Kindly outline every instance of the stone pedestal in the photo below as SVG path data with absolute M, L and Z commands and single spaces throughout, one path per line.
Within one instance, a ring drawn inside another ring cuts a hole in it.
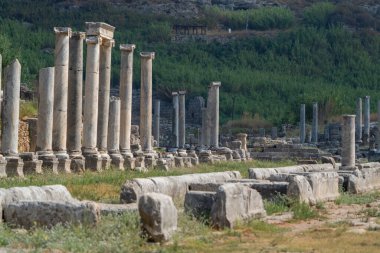
M 139 152 L 135 152 L 135 167 L 134 169 L 140 168 L 141 169 L 145 168 L 145 160 L 144 153 L 141 151 L 137 151 Z
M 305 108 L 305 104 L 301 104 L 300 115 L 300 142 L 301 144 L 305 143 L 306 133 L 306 125 Z
M 172 92 L 172 102 L 173 106 L 172 117 L 172 139 L 171 146 L 174 147 L 179 147 L 179 101 L 178 92 Z
M 319 103 L 315 102 L 313 104 L 313 111 L 312 128 L 312 143 L 318 143 L 318 104 Z
M 43 161 L 42 160 L 38 160 L 38 156 L 34 154 L 36 153 L 31 152 L 27 152 L 25 153 L 21 153 L 20 156 L 24 164 L 23 170 L 24 174 L 33 174 L 37 173 L 38 174 L 42 174 L 42 165 Z
M 23 168 L 24 164 L 21 158 L 16 156 L 7 156 L 6 158 L 5 156 L 6 162 L 6 175 L 9 177 L 24 177 Z
M 248 135 L 244 133 L 240 133 L 236 135 L 236 137 L 241 143 L 241 149 L 245 150 L 246 152 L 247 150 L 247 137 Z
M 185 101 L 185 96 L 186 92 L 184 91 L 180 91 L 178 92 L 179 96 L 179 120 L 178 130 L 179 142 L 179 148 L 185 148 L 186 136 L 186 129 L 185 120 L 186 116 Z
M 52 147 L 59 161 L 58 169 L 66 172 L 70 172 L 70 162 L 69 157 L 66 151 L 67 133 L 67 119 L 68 97 L 68 81 L 69 59 L 69 40 L 71 36 L 71 28 L 65 27 L 55 27 L 54 30 L 56 39 L 55 42 L 55 53 L 54 96 L 53 119 L 53 132 Z
M 357 143 L 361 143 L 362 141 L 362 100 L 361 98 L 357 98 L 356 103 L 356 111 L 355 126 L 356 130 L 355 135 L 356 141 Z
M 55 156 L 52 151 L 38 151 L 37 153 L 38 159 L 42 161 L 42 168 L 43 172 L 53 172 L 54 174 L 58 174 L 58 160 Z
M 7 162 L 5 158 L 1 155 L 0 156 L 0 178 L 5 178 L 7 177 L 6 170 L 6 166 Z M 1 59 L 1 54 L 0 57 Z
M 140 114 L 140 123 L 139 127 L 140 131 L 140 144 L 144 153 L 153 153 L 152 142 L 152 63 L 154 59 L 155 55 L 153 52 L 140 52 L 141 60 L 141 79 Z
M 120 99 L 115 97 L 111 97 L 110 102 L 110 106 L 109 110 L 110 114 L 109 116 L 108 131 L 109 136 L 108 137 L 108 151 L 110 155 L 111 159 L 111 164 L 116 168 L 122 170 L 124 170 L 124 159 L 120 153 L 119 149 L 119 145 L 120 141 L 119 142 L 120 130 Z
M 363 134 L 362 139 L 363 137 L 363 145 L 367 146 L 369 144 L 370 130 L 370 96 L 366 96 L 365 98 L 364 109 L 364 125 Z
M 355 164 L 355 115 L 345 115 L 343 116 L 342 137 L 342 164 L 341 169 L 344 170 L 354 170 L 356 169 Z
M 130 44 L 121 44 L 120 47 L 121 54 L 120 75 L 120 90 L 119 92 L 120 100 L 120 152 L 124 159 L 124 168 L 135 169 L 135 160 L 131 151 L 131 127 L 132 105 L 132 89 L 133 67 L 133 53 L 136 45 Z

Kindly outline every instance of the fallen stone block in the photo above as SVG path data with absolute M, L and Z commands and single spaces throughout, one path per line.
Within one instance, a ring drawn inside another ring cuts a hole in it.
M 200 219 L 208 219 L 210 216 L 211 210 L 214 203 L 216 192 L 204 191 L 188 191 L 185 196 L 184 207 L 186 213 L 192 215 L 197 218 Z
M 248 219 L 265 217 L 266 213 L 261 195 L 255 190 L 249 188 L 240 184 L 228 183 L 219 187 L 219 189 L 216 194 L 214 203 L 212 207 L 211 213 L 211 217 L 212 225 L 216 228 L 233 228 L 238 221 L 248 220 Z
M 371 167 L 367 168 L 359 169 L 351 172 L 347 172 L 346 175 L 348 178 L 347 187 L 347 191 L 354 194 L 364 193 L 377 190 L 378 189 L 380 189 L 380 167 L 377 168 Z M 344 172 L 339 172 L 340 175 L 344 174 Z
M 177 210 L 174 205 L 172 198 L 166 195 L 158 193 L 149 193 L 142 195 L 139 199 L 138 204 L 138 208 L 141 220 L 142 230 L 149 240 L 156 242 L 161 242 L 170 240 L 177 228 Z
M 288 188 L 287 195 L 288 196 L 302 203 L 302 202 L 310 205 L 314 205 L 316 204 L 316 200 L 313 193 L 313 190 L 310 184 L 306 178 L 306 177 L 299 175 L 289 176 L 289 184 Z
M 121 215 L 127 213 L 136 213 L 138 212 L 138 208 L 136 203 L 128 204 L 111 204 L 101 203 L 97 203 L 98 207 L 99 207 L 100 213 L 102 216 L 107 215 Z
M 21 201 L 19 202 L 13 202 L 4 206 L 4 219 L 7 224 L 12 227 L 20 227 L 29 229 L 35 226 L 50 228 L 58 224 L 87 224 L 85 225 L 96 224 L 100 219 L 100 211 L 95 202 L 64 202 L 42 201 Z
M 165 194 L 170 196 L 175 199 L 183 201 L 189 185 L 193 183 L 223 183 L 231 179 L 239 179 L 242 177 L 238 171 L 227 171 L 225 172 L 203 173 L 183 175 L 179 176 L 160 177 L 144 178 L 140 178 L 129 180 L 122 186 L 121 190 L 120 199 L 121 203 L 133 203 L 137 201 L 140 196 L 146 193 L 152 192 L 156 192 Z

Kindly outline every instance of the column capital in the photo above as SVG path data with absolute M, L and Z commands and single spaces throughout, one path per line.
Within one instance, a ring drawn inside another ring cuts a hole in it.
M 136 47 L 135 44 L 120 44 L 120 50 L 122 51 L 133 52 Z
M 102 38 L 111 39 L 113 38 L 115 27 L 112 26 L 106 23 L 100 22 L 87 22 L 85 23 L 86 27 L 86 32 L 88 36 L 101 36 Z
M 182 91 L 178 91 L 178 94 L 181 95 L 185 95 L 186 93 L 186 91 L 184 90 Z
M 84 32 L 72 32 L 72 33 L 71 37 L 75 39 L 82 40 L 86 38 L 86 33 Z
M 170 95 L 174 96 L 178 96 L 178 92 L 172 92 L 172 94 Z
M 112 47 L 111 48 L 115 46 L 115 40 L 113 39 L 109 39 L 102 37 L 102 46 L 108 47 Z
M 346 114 L 341 116 L 344 118 L 355 118 L 356 116 L 357 115 Z
M 153 59 L 152 60 L 155 58 L 155 53 L 153 52 L 141 52 L 140 54 L 141 58 Z
M 217 81 L 213 81 L 215 82 L 211 82 L 209 88 L 216 87 L 220 87 L 221 86 L 221 82 Z
M 101 44 L 102 40 L 103 39 L 99 36 L 87 36 L 86 39 L 86 43 L 89 44 Z
M 54 27 L 54 31 L 56 35 L 59 34 L 66 35 L 70 37 L 71 37 L 72 33 L 72 29 L 69 27 Z

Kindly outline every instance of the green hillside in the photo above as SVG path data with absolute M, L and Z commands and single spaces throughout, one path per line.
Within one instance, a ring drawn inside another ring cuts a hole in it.
M 5 0 L 0 2 L 0 52 L 3 56 L 5 66 L 13 57 L 18 57 L 23 65 L 22 81 L 32 86 L 40 68 L 53 65 L 54 51 L 54 26 L 69 26 L 76 30 L 84 30 L 84 21 L 102 21 L 116 26 L 116 46 L 113 52 L 112 86 L 117 87 L 119 82 L 119 55 L 118 44 L 133 43 L 137 45 L 134 74 L 134 86 L 139 87 L 139 61 L 138 52 L 151 50 L 156 52 L 153 75 L 155 90 L 163 98 L 168 98 L 172 89 L 186 88 L 190 96 L 201 95 L 206 96 L 208 83 L 219 79 L 222 83 L 221 102 L 222 124 L 230 120 L 234 111 L 235 119 L 244 115 L 248 118 L 256 114 L 274 124 L 289 122 L 294 123 L 298 121 L 299 104 L 308 103 L 307 111 L 311 112 L 311 101 L 320 101 L 323 120 L 337 115 L 354 112 L 355 97 L 371 95 L 373 111 L 376 107 L 375 103 L 380 97 L 380 14 L 368 12 L 356 6 L 347 4 L 317 3 L 297 10 L 280 7 L 269 7 L 251 10 L 227 11 L 213 7 L 202 10 L 202 14 L 191 20 L 187 19 L 138 12 L 129 8 L 112 4 L 107 1 L 85 1 L 92 3 L 74 7 L 64 3 L 69 1 L 33 1 Z M 171 43 L 171 28 L 173 24 L 207 24 L 209 30 L 227 29 L 246 30 L 247 34 L 227 43 L 209 43 L 199 42 Z M 251 31 L 264 31 L 262 35 Z

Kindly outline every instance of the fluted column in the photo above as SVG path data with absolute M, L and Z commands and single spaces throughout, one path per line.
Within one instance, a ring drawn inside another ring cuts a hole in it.
M 178 130 L 179 142 L 179 148 L 185 148 L 186 136 L 186 131 L 185 120 L 186 116 L 185 105 L 185 97 L 186 91 L 180 91 L 178 92 L 179 96 L 179 114 L 178 112 L 179 118 Z
M 179 101 L 178 92 L 172 92 L 172 102 L 173 106 L 172 117 L 172 147 L 179 147 Z
M 343 115 L 342 139 L 342 165 L 341 169 L 355 169 L 355 115 Z
M 68 93 L 68 82 L 69 60 L 69 42 L 71 35 L 71 28 L 65 27 L 55 27 L 54 30 L 56 39 L 55 42 L 55 65 L 54 98 L 53 121 L 53 151 L 55 152 L 58 159 L 65 159 L 69 158 L 66 151 L 67 131 L 67 115 Z
M 355 123 L 356 131 L 355 135 L 356 137 L 356 141 L 357 143 L 361 143 L 362 141 L 362 98 L 357 98 L 356 103 L 356 114 Z
M 130 146 L 131 128 L 132 106 L 132 91 L 133 69 L 133 53 L 136 45 L 130 44 L 121 44 L 120 47 L 121 55 L 120 78 L 120 90 L 121 114 L 120 147 L 121 154 L 125 157 L 132 157 Z
M 82 123 L 82 119 L 83 75 L 83 42 L 85 38 L 85 32 L 74 32 L 70 40 L 69 74 L 68 91 L 68 97 L 67 136 L 67 146 L 68 152 L 71 158 L 81 156 L 81 143 Z
M 306 130 L 305 123 L 305 104 L 301 104 L 300 115 L 300 143 L 305 143 Z
M 370 130 L 370 96 L 365 96 L 364 111 L 364 128 L 363 139 L 363 143 L 364 145 L 368 145 L 369 144 Z
M 210 145 L 214 147 L 218 147 L 219 145 L 219 88 L 222 84 L 219 82 L 212 82 L 210 85 L 211 95 L 208 100 L 208 106 L 209 111 L 210 129 Z
M 88 36 L 86 40 L 87 46 L 86 71 L 84 107 L 84 114 L 83 137 L 83 153 L 86 159 L 86 168 L 97 170 L 101 170 L 101 158 L 98 153 L 97 148 L 97 131 L 98 109 L 99 81 L 99 59 L 101 39 L 99 36 Z
M 313 104 L 313 111 L 312 128 L 312 143 L 317 143 L 318 141 L 318 104 L 319 103 L 315 102 Z
M 98 115 L 97 145 L 98 150 L 103 159 L 103 167 L 108 167 L 110 162 L 110 158 L 107 152 L 108 123 L 109 116 L 110 96 L 111 70 L 111 53 L 114 46 L 114 39 L 102 39 L 102 43 L 100 46 L 100 56 L 99 63 L 100 61 L 99 72 L 99 92 Z
M 161 146 L 160 145 L 160 100 L 156 99 L 154 102 L 154 120 L 153 135 L 157 143 L 157 147 Z
M 145 153 L 150 153 L 153 151 L 152 146 L 152 138 L 151 140 L 152 132 L 152 63 L 155 56 L 155 52 L 140 52 L 141 60 L 141 86 L 140 109 L 140 142 L 142 149 Z

